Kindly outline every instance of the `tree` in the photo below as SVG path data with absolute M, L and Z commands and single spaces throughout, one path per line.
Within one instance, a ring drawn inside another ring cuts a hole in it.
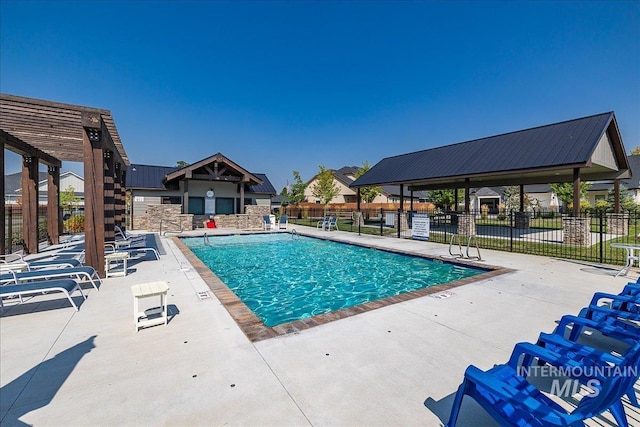
M 75 190 L 73 186 L 69 185 L 65 190 L 60 193 L 60 204 L 63 209 L 63 211 L 67 211 L 71 213 L 78 207 L 80 201 L 79 197 L 75 196 Z
M 284 187 L 283 188 L 280 193 L 281 196 L 287 196 L 288 194 L 288 187 L 286 186 Z
M 631 151 L 631 155 L 636 155 L 640 154 L 640 146 L 637 147 L 632 150 Z
M 338 195 L 339 189 L 337 185 L 335 184 L 333 171 L 324 167 L 325 166 L 319 165 L 319 172 L 316 177 L 316 181 L 312 189 L 312 195 L 320 200 L 321 203 L 326 206 L 334 197 Z
M 620 185 L 619 192 L 620 200 L 620 204 L 623 209 L 628 210 L 634 210 L 638 209 L 638 206 L 635 202 L 631 193 L 624 185 Z M 613 188 L 608 191 L 606 199 L 607 207 L 613 208 L 615 201 L 615 192 Z
M 183 168 L 189 166 L 189 163 L 186 162 L 182 160 L 180 160 L 176 162 L 176 167 L 181 168 Z
M 360 195 L 362 199 L 365 203 L 371 203 L 378 195 L 382 193 L 382 188 L 378 186 L 371 187 L 360 187 Z M 363 164 L 354 175 L 356 179 L 365 174 L 371 167 L 366 159 Z
M 300 203 L 305 201 L 306 197 L 305 192 L 307 185 L 302 180 L 299 172 L 294 170 L 293 172 L 294 182 L 288 194 L 289 203 L 297 206 Z
M 573 183 L 557 183 L 555 184 L 550 184 L 551 189 L 557 196 L 559 200 L 564 202 L 567 205 L 573 202 L 574 192 L 574 187 Z M 585 198 L 587 190 L 591 187 L 591 183 L 582 181 L 580 183 L 580 198 L 581 200 Z
M 512 210 L 519 211 L 520 207 L 520 191 L 519 186 L 508 186 L 504 187 L 505 207 L 506 211 L 510 211 Z M 537 207 L 539 202 L 535 199 L 533 199 L 526 193 L 524 193 L 524 200 L 523 205 L 525 209 L 532 207 L 535 209 Z
M 427 199 L 438 207 L 442 209 L 443 208 L 448 208 L 455 203 L 455 197 L 454 190 L 447 189 L 445 190 L 431 190 L 428 195 Z

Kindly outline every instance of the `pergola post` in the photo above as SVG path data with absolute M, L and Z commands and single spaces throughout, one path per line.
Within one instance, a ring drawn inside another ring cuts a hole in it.
M 104 213 L 104 183 L 105 177 L 103 152 L 104 142 L 100 114 L 82 112 L 83 138 L 83 150 L 85 185 L 85 264 L 92 266 L 98 273 L 101 278 L 105 276 L 104 265 L 105 222 Z
M 404 210 L 404 185 L 402 184 L 400 184 L 400 209 L 399 207 L 400 212 L 403 212 Z
M 245 213 L 244 208 L 244 196 L 245 198 L 244 188 L 245 184 L 244 181 L 239 184 L 240 186 L 239 192 L 240 194 L 240 212 L 237 213 L 242 214 L 244 214 Z
M 359 212 L 361 209 L 361 191 L 360 187 L 357 187 L 357 211 Z
M 524 186 L 525 185 L 521 184 L 519 186 L 519 212 L 524 212 Z
M 4 163 L 5 159 L 4 152 L 4 142 L 1 143 L 0 160 L 0 172 L 2 172 L 0 176 L 0 186 L 3 190 L 3 196 L 0 200 L 0 211 L 2 227 L 0 229 L 0 255 L 4 255 L 6 252 L 6 231 L 5 227 L 6 223 L 5 212 L 5 196 L 4 192 L 5 184 Z
M 26 252 L 30 254 L 38 253 L 38 178 L 39 158 L 31 156 L 23 156 L 22 169 L 22 210 L 23 236 Z
M 621 209 L 620 198 L 620 180 L 615 178 L 614 183 L 614 213 L 620 213 Z
M 48 165 L 47 184 L 47 231 L 51 244 L 58 244 L 59 242 L 61 220 L 60 211 L 60 168 L 52 165 Z
M 573 184 L 574 188 L 573 203 L 573 217 L 579 217 L 580 213 L 580 168 L 573 168 Z
M 104 168 L 104 234 L 105 242 L 115 240 L 115 170 L 114 153 L 109 150 L 103 150 Z

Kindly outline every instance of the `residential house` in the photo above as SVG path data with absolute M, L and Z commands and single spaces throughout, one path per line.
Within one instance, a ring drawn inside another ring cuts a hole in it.
M 345 166 L 336 170 L 332 170 L 334 177 L 334 183 L 338 188 L 338 194 L 329 202 L 330 204 L 343 203 L 357 203 L 357 191 L 348 186 L 356 179 L 355 175 L 360 168 L 355 166 Z M 400 186 L 382 186 L 382 192 L 371 203 L 399 203 L 400 197 Z M 305 190 L 305 195 L 307 202 L 320 204 L 322 202 L 313 195 L 313 189 L 317 181 L 318 175 L 316 175 L 307 182 L 307 186 Z M 410 191 L 405 186 L 404 191 L 404 197 L 406 201 L 409 201 L 412 195 Z M 414 200 L 417 202 L 419 198 L 419 193 L 413 194 Z
M 60 182 L 59 186 L 60 192 L 64 192 L 70 187 L 74 188 L 74 194 L 78 201 L 78 210 L 84 210 L 84 178 L 71 171 L 67 171 L 60 174 Z M 10 205 L 18 204 L 22 197 L 22 173 L 18 172 L 10 175 L 5 175 L 5 186 L 4 190 L 5 204 Z M 39 181 L 38 186 L 38 199 L 40 205 L 47 205 L 48 176 L 47 172 L 40 172 L 38 177 Z

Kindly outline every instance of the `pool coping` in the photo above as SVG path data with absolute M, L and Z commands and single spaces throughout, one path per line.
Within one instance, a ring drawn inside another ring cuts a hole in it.
M 514 271 L 508 268 L 483 264 L 471 261 L 465 261 L 438 256 L 430 256 L 407 250 L 392 249 L 371 244 L 361 244 L 328 237 L 320 237 L 304 233 L 297 233 L 303 236 L 343 243 L 395 253 L 402 254 L 464 266 L 484 269 L 489 271 L 470 277 L 377 300 L 327 313 L 274 326 L 268 328 L 239 297 L 186 246 L 180 237 L 175 236 L 171 238 L 217 298 L 229 313 L 246 336 L 251 342 L 255 342 L 296 333 L 317 326 L 395 304 L 426 296 L 441 293 L 465 285 Z M 260 232 L 251 234 L 269 234 Z

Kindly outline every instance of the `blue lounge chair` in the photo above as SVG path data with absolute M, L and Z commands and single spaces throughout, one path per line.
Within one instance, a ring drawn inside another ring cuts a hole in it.
M 93 267 L 87 266 L 82 266 L 78 267 L 66 268 L 47 269 L 35 270 L 23 272 L 14 272 L 0 275 L 0 283 L 10 283 L 19 284 L 22 282 L 36 280 L 58 278 L 70 278 L 80 280 L 84 279 L 90 282 L 95 289 L 99 291 L 98 284 L 100 279 L 97 273 Z
M 327 231 L 331 231 L 332 227 L 333 228 L 336 230 L 338 230 L 337 217 L 335 216 L 331 216 L 333 217 L 330 217 L 328 222 L 326 225 Z
M 459 388 L 455 397 L 450 418 L 447 427 L 455 427 L 464 395 L 468 395 L 478 402 L 502 426 L 559 426 L 582 425 L 583 421 L 609 410 L 613 413 L 616 420 L 623 426 L 627 424 L 620 398 L 633 386 L 637 378 L 629 375 L 613 375 L 602 379 L 596 393 L 583 397 L 573 411 L 569 412 L 527 381 L 511 363 L 497 366 L 485 372 L 472 365 L 465 371 L 463 382 Z M 571 366 L 580 367 L 580 364 L 568 358 L 529 343 L 519 343 L 514 350 L 514 354 L 532 354 L 558 366 Z M 619 366 L 624 371 L 637 371 L 640 367 L 640 343 L 636 343 Z
M 59 280 L 47 280 L 18 284 L 0 286 L 0 308 L 5 308 L 2 302 L 2 298 L 12 297 L 16 296 L 20 297 L 20 301 L 22 304 L 22 297 L 28 295 L 36 295 L 48 292 L 63 292 L 77 312 L 78 308 L 71 297 L 71 295 L 75 290 L 79 291 L 83 298 L 86 299 L 79 284 L 75 281 L 71 279 L 61 279 Z
M 317 224 L 317 229 L 321 229 L 324 230 L 329 222 L 330 218 L 329 216 L 325 216 L 323 219 L 318 221 Z
M 271 230 L 275 228 L 275 224 L 272 220 L 272 216 L 270 215 L 263 215 L 263 230 Z
M 278 228 L 281 229 L 287 229 L 288 223 L 288 219 L 287 215 L 281 215 L 278 222 Z

